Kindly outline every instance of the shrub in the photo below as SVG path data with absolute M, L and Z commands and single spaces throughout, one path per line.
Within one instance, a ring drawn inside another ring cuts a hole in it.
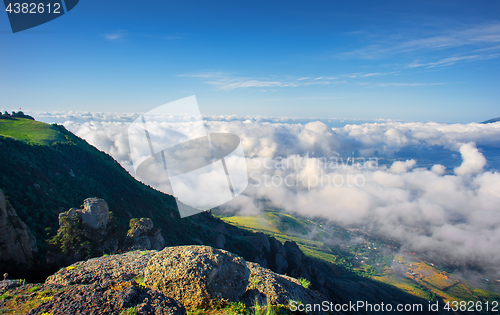
M 32 292 L 36 291 L 40 289 L 40 286 L 36 285 L 32 287 L 28 290 L 31 292 Z
M 240 302 L 231 302 L 225 307 L 226 314 L 231 315 L 243 315 L 250 314 L 244 303 Z
M 311 284 L 311 282 L 305 278 L 301 278 L 297 279 L 299 280 L 301 284 L 304 288 L 308 289 Z
M 126 309 L 122 311 L 119 315 L 136 315 L 137 313 L 137 309 L 135 307 L 131 307 L 131 308 Z
M 129 228 L 128 232 L 130 232 L 134 229 L 136 225 L 139 221 L 139 219 L 137 218 L 133 218 L 131 219 L 130 220 L 129 224 Z

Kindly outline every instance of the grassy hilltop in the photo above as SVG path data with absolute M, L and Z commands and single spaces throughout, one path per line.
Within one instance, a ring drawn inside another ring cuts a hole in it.
M 0 119 L 0 135 L 35 145 L 50 145 L 54 143 L 62 142 L 66 141 L 65 135 L 59 129 L 56 125 L 49 125 L 45 123 L 23 118 L 13 118 L 9 119 Z

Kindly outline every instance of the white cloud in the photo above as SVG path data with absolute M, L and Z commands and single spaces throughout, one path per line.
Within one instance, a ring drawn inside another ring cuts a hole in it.
M 406 66 L 409 68 L 426 67 L 430 68 L 444 66 L 450 66 L 455 64 L 459 62 L 467 61 L 467 62 L 483 60 L 494 59 L 500 57 L 500 53 L 494 54 L 480 54 L 463 56 L 453 57 L 448 57 L 434 62 L 430 62 L 424 63 L 414 62 Z
M 355 79 L 356 78 L 364 78 L 387 75 L 393 73 L 364 73 L 342 74 L 336 76 L 306 77 L 284 77 L 262 78 L 253 78 L 238 76 L 223 72 L 200 72 L 202 73 L 184 74 L 178 76 L 202 79 L 204 83 L 214 86 L 221 90 L 232 90 L 241 88 L 276 88 L 295 87 L 317 85 L 323 85 L 342 84 L 347 82 L 344 80 L 339 80 L 339 78 Z M 265 91 L 271 91 L 267 89 Z
M 481 173 L 483 169 L 487 162 L 483 155 L 479 152 L 474 143 L 469 143 L 461 146 L 459 150 L 461 154 L 463 159 L 463 163 L 458 167 L 453 170 L 458 175 L 463 175 L 472 174 L 470 175 Z
M 477 49 L 478 47 L 483 48 L 492 48 L 497 46 L 500 39 L 500 22 L 493 22 L 493 23 L 477 25 L 440 31 L 439 34 L 432 34 L 421 36 L 421 29 L 417 35 L 411 33 L 401 34 L 393 34 L 385 38 L 378 43 L 366 46 L 359 49 L 341 54 L 345 57 L 375 58 L 392 56 L 396 54 L 403 54 L 434 51 L 443 51 L 448 49 L 469 48 Z
M 446 171 L 446 167 L 442 165 L 438 164 L 432 166 L 431 171 L 437 174 L 438 175 L 444 175 Z
M 223 116 L 206 121 L 206 127 L 212 132 L 229 132 L 240 136 L 245 153 L 252 183 L 243 194 L 223 206 L 251 215 L 260 210 L 260 200 L 266 200 L 273 206 L 308 217 L 321 217 L 341 225 L 354 224 L 369 226 L 372 230 L 399 241 L 407 248 L 445 257 L 463 264 L 480 265 L 486 273 L 500 278 L 500 254 L 498 247 L 500 238 L 500 172 L 484 171 L 487 161 L 475 144 L 500 147 L 500 123 L 484 124 L 450 124 L 407 122 L 388 122 L 352 124 L 333 129 L 320 122 L 298 123 L 281 123 L 279 119 L 254 119 Z M 111 154 L 128 170 L 132 170 L 126 132 L 129 122 L 135 115 L 97 114 L 57 113 L 57 119 L 70 118 L 64 125 L 90 143 Z M 454 169 L 454 173 L 447 172 L 445 166 L 438 163 L 422 168 L 418 163 L 418 158 L 394 162 L 386 167 L 367 160 L 358 159 L 342 160 L 337 153 L 358 151 L 362 154 L 388 158 L 399 149 L 412 146 L 430 147 L 435 145 L 444 146 L 462 156 L 462 164 Z M 171 192 L 167 178 L 157 176 L 160 170 L 152 170 L 147 183 L 164 191 Z M 45 119 L 51 116 L 47 113 Z
M 360 82 L 359 84 L 361 85 L 379 87 L 415 87 L 430 86 L 443 85 L 447 83 L 404 83 L 400 82 L 396 83 L 374 83 Z
M 221 72 L 204 72 L 202 73 L 179 75 L 185 77 L 199 78 L 205 80 L 204 83 L 214 86 L 222 90 L 232 90 L 242 88 L 283 87 L 295 87 L 300 85 L 304 85 L 304 81 L 310 78 L 299 78 L 294 80 L 286 79 L 274 79 L 252 78 L 236 76 Z
M 404 173 L 411 169 L 416 165 L 416 161 L 412 159 L 402 162 L 404 161 L 397 161 L 392 164 L 388 171 L 394 174 L 397 174 Z
M 114 41 L 123 39 L 128 34 L 123 30 L 118 30 L 120 31 L 108 32 L 110 33 L 101 34 L 106 40 L 110 41 Z

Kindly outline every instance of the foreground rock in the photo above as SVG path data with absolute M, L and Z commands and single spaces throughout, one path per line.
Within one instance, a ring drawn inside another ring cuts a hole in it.
M 283 275 L 277 274 L 268 269 L 262 267 L 258 264 L 250 262 L 245 263 L 251 272 L 249 284 L 246 292 L 244 296 L 244 302 L 248 305 L 254 305 L 256 300 L 257 300 L 260 305 L 267 305 L 268 303 L 274 305 L 278 304 L 287 305 L 290 300 L 299 301 L 308 304 L 321 303 L 321 301 L 328 300 L 316 291 L 310 290 L 303 287 L 300 281 L 294 278 Z
M 66 285 L 79 284 L 101 284 L 111 280 L 130 280 L 135 278 L 144 276 L 143 272 L 150 259 L 159 252 L 156 251 L 134 251 L 123 254 L 106 256 L 90 259 L 86 261 L 76 263 L 60 270 L 53 275 L 47 278 L 46 284 Z
M 63 268 L 46 280 L 45 284 L 39 286 L 36 290 L 27 286 L 12 285 L 8 283 L 0 290 L 0 294 L 7 293 L 6 305 L 18 313 L 40 314 L 44 313 L 61 314 L 119 314 L 124 310 L 132 308 L 139 314 L 184 314 L 184 307 L 190 310 L 215 309 L 231 301 L 243 301 L 249 308 L 258 305 L 288 305 L 290 300 L 313 304 L 328 300 L 316 291 L 304 288 L 297 279 L 278 274 L 255 263 L 247 262 L 240 257 L 229 252 L 207 246 L 180 246 L 167 248 L 161 251 L 137 251 L 95 258 Z M 20 304 L 33 306 L 29 309 L 20 310 Z M 9 305 L 9 301 L 17 301 L 17 305 Z M 41 294 L 35 292 L 46 292 Z
M 148 287 L 162 291 L 165 295 L 170 296 L 180 301 L 187 309 L 213 308 L 222 303 L 230 301 L 238 301 L 246 290 L 250 273 L 243 258 L 229 252 L 207 246 L 181 246 L 165 248 L 150 260 L 144 272 L 144 282 Z
M 9 272 L 15 268 L 29 268 L 33 265 L 34 255 L 38 250 L 36 244 L 36 240 L 27 227 L 25 223 L 21 221 L 12 205 L 7 201 L 2 191 L 0 189 L 0 273 Z
M 85 285 L 77 285 L 63 286 L 47 284 L 39 285 L 24 285 L 3 294 L 3 300 L 1 312 L 13 312 L 17 314 L 114 314 L 118 315 L 125 311 L 130 314 L 181 315 L 186 314 L 185 309 L 179 302 L 162 294 L 161 292 L 148 289 L 132 281 L 109 281 L 105 283 Z

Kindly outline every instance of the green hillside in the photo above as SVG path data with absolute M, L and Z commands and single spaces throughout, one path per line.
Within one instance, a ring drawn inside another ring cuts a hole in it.
M 65 135 L 59 130 L 57 126 L 22 118 L 12 118 L 10 119 L 0 119 L 0 136 L 8 137 L 28 143 L 38 145 L 50 145 L 54 143 L 66 141 Z
M 312 257 L 321 259 L 325 261 L 339 265 L 346 268 L 351 268 L 352 264 L 348 263 L 345 259 L 337 255 L 333 255 L 329 247 L 325 246 L 321 239 L 326 233 L 325 229 L 319 224 L 309 219 L 295 217 L 277 210 L 265 210 L 260 215 L 254 216 L 228 216 L 215 212 L 224 221 L 250 231 L 261 232 L 270 235 L 283 242 L 288 241 L 292 241 L 296 242 L 304 253 Z M 356 268 L 352 271 L 358 271 Z M 311 235 L 314 231 L 315 235 Z

